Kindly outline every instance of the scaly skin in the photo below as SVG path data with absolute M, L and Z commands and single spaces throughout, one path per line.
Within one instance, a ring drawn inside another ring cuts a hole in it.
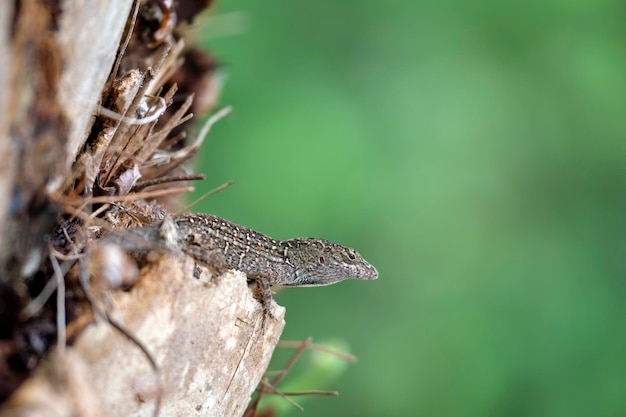
M 313 238 L 299 238 L 281 241 L 273 239 L 265 235 L 210 214 L 194 214 L 181 215 L 173 220 L 177 226 L 178 240 L 183 250 L 201 262 L 212 266 L 232 268 L 245 272 L 249 278 L 266 280 L 268 285 L 291 286 L 320 286 L 332 284 L 347 279 L 372 280 L 378 278 L 378 271 L 354 250 L 323 239 Z

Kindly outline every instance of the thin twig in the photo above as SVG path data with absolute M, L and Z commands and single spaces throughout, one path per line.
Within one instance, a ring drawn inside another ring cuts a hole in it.
M 140 2 L 139 0 L 135 0 L 133 6 L 133 10 L 131 16 L 131 20 L 128 32 L 121 47 L 115 62 L 113 70 L 111 73 L 111 79 L 115 79 L 117 75 L 118 70 L 125 52 L 132 37 L 136 20 L 138 13 Z
M 199 148 L 202 143 L 214 124 L 232 112 L 233 108 L 230 106 L 221 109 L 210 117 L 207 120 L 200 131 L 196 140 L 190 147 L 195 147 Z
M 172 176 L 166 177 L 162 177 L 137 183 L 133 186 L 132 191 L 136 192 L 148 187 L 165 183 L 188 181 L 204 180 L 207 176 L 204 174 L 188 174 L 184 175 Z
M 328 347 L 313 343 L 308 344 L 308 349 L 330 354 L 350 362 L 355 363 L 359 360 L 353 355 L 333 349 Z M 295 348 L 299 347 L 302 342 L 296 341 L 279 341 L 276 347 L 283 348 Z
M 304 411 L 303 407 L 294 401 L 289 398 L 286 394 L 279 391 L 267 381 L 262 379 L 261 383 L 264 387 L 268 389 L 268 391 L 264 391 L 272 394 L 281 396 L 283 399 L 293 406 L 301 411 Z
M 156 97 L 156 103 L 151 106 L 145 116 L 141 118 L 128 117 L 111 110 L 100 105 L 98 105 L 98 113 L 105 117 L 131 125 L 142 125 L 154 122 L 164 113 L 167 108 L 167 105 L 165 101 L 162 97 Z
M 110 203 L 117 203 L 157 197 L 170 194 L 189 192 L 193 191 L 194 187 L 179 187 L 167 189 L 144 192 L 130 194 L 123 196 L 102 196 L 85 198 L 83 203 L 80 207 L 82 208 L 89 204 Z
M 333 396 L 337 396 L 339 395 L 338 391 L 333 391 L 313 390 L 308 390 L 310 391 L 287 392 L 281 392 L 286 396 L 295 396 L 314 395 Z
M 24 321 L 32 317 L 44 306 L 48 299 L 49 299 L 56 289 L 58 284 L 56 280 L 50 279 L 46 284 L 41 292 L 33 299 L 29 303 L 25 308 L 21 311 L 20 316 Z
M 272 385 L 275 386 L 279 383 L 286 374 L 292 367 L 306 349 L 311 345 L 312 341 L 312 337 L 308 337 L 303 341 L 301 343 L 288 362 L 283 368 L 282 373 L 277 374 L 271 382 Z
M 105 203 L 97 209 L 90 214 L 91 219 L 92 218 L 95 218 L 105 211 L 109 209 L 111 204 L 109 203 Z
M 65 299 L 65 288 L 64 275 L 55 256 L 50 253 L 49 256 L 54 272 L 55 279 L 57 284 L 57 312 L 56 316 L 57 334 L 57 349 L 59 353 L 63 354 L 65 350 L 66 340 L 66 328 Z
M 159 145 L 159 149 L 167 149 L 184 139 L 185 139 L 187 135 L 185 131 L 181 131 L 175 136 L 162 143 Z
M 229 187 L 234 184 L 234 181 L 229 181 L 221 185 L 208 192 L 196 200 L 192 203 L 185 207 L 184 207 L 173 214 L 173 218 L 174 217 L 187 212 L 209 197 Z
M 50 279 L 46 284 L 40 293 L 25 306 L 20 313 L 20 317 L 22 320 L 26 320 L 36 315 L 43 307 L 58 287 L 58 283 L 56 279 Z M 60 269 L 62 277 L 64 276 L 71 267 L 76 259 L 80 258 L 81 255 L 66 256 L 59 253 L 50 246 L 49 250 L 51 255 L 58 259 L 62 259 L 65 261 L 71 261 L 65 267 Z
M 312 342 L 312 338 L 310 337 L 301 342 L 298 347 L 288 362 L 281 371 L 278 372 L 271 382 L 262 383 L 257 396 L 253 402 L 248 405 L 244 414 L 244 417 L 252 417 L 255 415 L 261 400 L 266 392 L 265 388 L 273 387 L 277 385 L 291 368 L 301 355 Z

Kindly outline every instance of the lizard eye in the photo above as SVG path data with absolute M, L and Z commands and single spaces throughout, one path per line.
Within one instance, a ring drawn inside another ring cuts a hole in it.
M 347 252 L 348 256 L 351 260 L 355 260 L 356 258 L 355 254 L 353 252 L 349 251 Z

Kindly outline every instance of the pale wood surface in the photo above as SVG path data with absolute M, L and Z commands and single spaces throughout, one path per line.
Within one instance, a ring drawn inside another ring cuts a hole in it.
M 132 291 L 101 294 L 100 299 L 113 306 L 111 316 L 121 322 L 141 341 L 154 356 L 160 367 L 163 393 L 162 415 L 238 416 L 243 413 L 251 395 L 266 369 L 284 326 L 284 308 L 273 305 L 274 318 L 263 319 L 261 306 L 247 287 L 246 278 L 241 272 L 230 271 L 208 282 L 193 278 L 195 264 L 189 257 L 173 254 L 164 254 L 155 263 L 142 270 L 142 278 Z M 88 365 L 89 380 L 113 415 L 150 416 L 154 408 L 155 375 L 145 357 L 134 344 L 102 320 L 98 325 L 92 325 L 82 334 L 75 345 L 75 349 Z M 141 404 L 136 398 L 143 398 L 145 402 Z
M 14 179 L 15 169 L 15 150 L 9 135 L 10 121 L 10 113 L 8 110 L 10 94 L 10 70 L 12 66 L 12 51 L 10 35 L 10 20 L 13 13 L 13 2 L 9 1 L 0 2 L 0 61 L 3 63 L 0 67 L 0 91 L 4 92 L 0 96 L 0 155 L 3 155 L 4 164 L 0 164 L 0 250 L 2 250 L 4 238 L 1 238 L 5 223 L 10 201 L 11 190 Z
M 65 52 L 66 67 L 61 81 L 63 87 L 60 91 L 66 114 L 70 121 L 70 131 L 67 143 L 65 166 L 68 170 L 80 147 L 84 141 L 103 88 L 114 62 L 121 38 L 133 1 L 129 0 L 81 0 L 66 0 L 64 4 L 60 30 L 58 39 Z

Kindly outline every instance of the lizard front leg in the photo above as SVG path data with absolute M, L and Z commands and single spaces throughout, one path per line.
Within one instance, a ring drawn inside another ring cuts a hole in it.
M 218 249 L 208 249 L 197 246 L 188 246 L 183 248 L 183 252 L 190 256 L 195 260 L 202 265 L 210 268 L 216 272 L 219 275 L 229 269 L 228 265 L 222 252 Z
M 268 316 L 273 319 L 277 319 L 276 318 L 273 313 L 271 308 L 273 299 L 270 282 L 270 275 L 266 273 L 261 273 L 251 278 L 254 282 L 254 296 L 261 304 L 264 310 L 264 320 Z

